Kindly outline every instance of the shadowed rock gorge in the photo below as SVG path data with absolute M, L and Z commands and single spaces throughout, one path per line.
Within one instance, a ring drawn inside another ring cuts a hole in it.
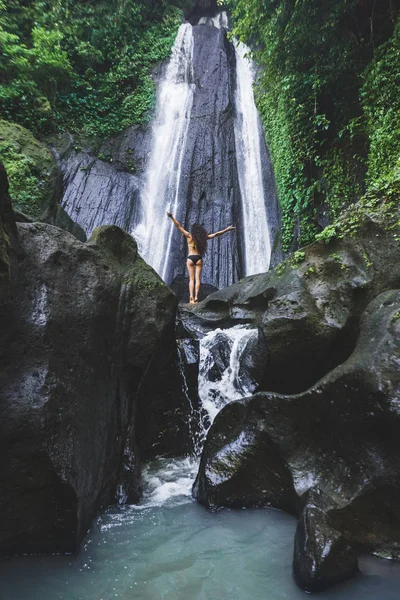
M 14 581 L 12 563 L 24 565 L 23 589 L 39 590 L 32 600 L 59 598 L 170 598 L 299 599 L 303 591 L 320 592 L 363 573 L 362 553 L 400 560 L 400 233 L 398 144 L 399 0 L 353 0 L 294 2 L 290 0 L 176 0 L 28 2 L 14 1 L 1 12 L 2 69 L 0 151 L 8 172 L 0 166 L 0 554 L 10 589 Z M 236 229 L 209 240 L 198 304 L 187 304 L 187 241 L 166 217 L 168 210 L 189 230 L 197 220 L 211 233 L 235 224 Z M 327 593 L 330 599 L 392 600 L 379 579 L 365 595 L 361 576 L 350 585 Z M 78 556 L 57 559 L 30 578 L 39 562 L 9 558 L 20 553 L 74 553 Z M 292 568 L 299 591 L 288 577 Z

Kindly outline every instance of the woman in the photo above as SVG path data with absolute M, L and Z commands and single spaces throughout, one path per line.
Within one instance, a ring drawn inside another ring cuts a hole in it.
M 201 224 L 195 223 L 192 228 L 191 232 L 186 231 L 169 211 L 166 215 L 171 219 L 180 232 L 184 234 L 187 240 L 188 246 L 187 268 L 189 275 L 189 303 L 197 303 L 201 282 L 201 275 L 203 263 L 202 260 L 207 248 L 207 241 L 223 234 L 236 228 L 231 225 L 225 229 L 209 235 Z

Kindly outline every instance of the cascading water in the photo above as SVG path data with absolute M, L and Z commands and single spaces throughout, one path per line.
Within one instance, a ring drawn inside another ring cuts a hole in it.
M 241 363 L 243 355 L 251 342 L 257 340 L 259 333 L 257 329 L 248 329 L 243 326 L 238 326 L 224 330 L 218 329 L 210 332 L 200 341 L 199 384 L 198 392 L 202 405 L 209 417 L 209 424 L 204 433 L 204 438 L 211 424 L 218 413 L 227 403 L 247 396 L 253 393 L 258 384 L 250 374 L 244 371 Z
M 242 206 L 245 256 L 245 276 L 268 271 L 270 262 L 271 252 L 270 236 L 266 212 L 266 203 L 263 180 L 263 166 L 261 160 L 261 141 L 262 129 L 253 94 L 254 72 L 254 67 L 251 61 L 247 56 L 249 49 L 243 43 L 236 43 L 237 81 L 235 99 L 236 116 L 235 123 L 235 134 L 237 163 L 242 201 Z
M 159 90 L 155 117 L 153 127 L 153 147 L 147 171 L 142 200 L 144 219 L 132 232 L 138 243 L 139 251 L 143 257 L 158 273 L 165 280 L 172 233 L 171 223 L 166 217 L 167 209 L 176 214 L 177 210 L 186 136 L 193 99 L 193 80 L 192 63 L 193 43 L 192 28 L 190 24 L 182 24 L 179 30 L 165 76 Z

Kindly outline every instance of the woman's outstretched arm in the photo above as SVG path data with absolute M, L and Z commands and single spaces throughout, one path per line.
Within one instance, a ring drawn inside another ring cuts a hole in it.
M 207 238 L 210 239 L 212 239 L 218 236 L 222 235 L 227 232 L 235 229 L 235 227 L 231 225 L 226 228 L 226 229 L 210 234 L 208 234 Z
M 184 234 L 187 238 L 190 235 L 188 231 L 185 230 L 177 220 L 173 217 L 172 213 L 171 213 L 167 211 L 167 215 L 173 222 L 180 232 Z

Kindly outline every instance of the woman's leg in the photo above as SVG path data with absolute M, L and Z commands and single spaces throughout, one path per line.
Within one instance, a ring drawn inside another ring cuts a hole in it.
M 195 267 L 196 273 L 196 278 L 195 295 L 194 302 L 198 302 L 198 298 L 201 284 L 201 277 L 202 269 L 203 263 L 202 265 L 202 260 L 199 260 L 196 265 Z
M 189 258 L 187 261 L 187 267 L 189 275 L 189 302 L 192 303 L 194 302 L 194 296 L 195 274 L 195 267 L 193 263 Z

